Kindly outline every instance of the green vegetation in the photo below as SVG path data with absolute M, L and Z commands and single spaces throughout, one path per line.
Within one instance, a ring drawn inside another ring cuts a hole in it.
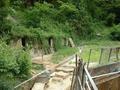
M 102 27 L 105 28 L 110 28 L 115 25 L 119 24 L 120 19 L 119 15 L 119 11 L 120 5 L 118 0 L 113 0 L 109 1 L 103 0 L 104 1 L 98 0 L 91 0 L 93 1 L 85 0 L 79 0 L 81 1 L 75 0 L 69 0 L 71 1 L 65 0 L 59 0 L 55 1 L 53 0 L 49 1 L 45 1 L 41 0 L 40 1 L 30 0 L 26 1 L 22 0 L 15 0 L 17 1 L 11 0 L 5 0 L 7 1 L 2 0 L 1 3 L 1 21 L 2 21 L 0 25 L 2 26 L 1 29 L 2 33 L 1 31 L 2 38 L 4 38 L 7 43 L 11 43 L 9 41 L 14 38 L 23 38 L 30 41 L 34 42 L 35 40 L 41 44 L 43 48 L 48 47 L 45 39 L 48 39 L 49 37 L 56 38 L 62 38 L 71 37 L 73 38 L 75 42 L 79 42 L 80 39 L 87 39 L 85 40 L 97 38 L 96 37 L 96 33 L 97 35 L 99 31 L 102 36 L 103 29 L 97 30 Z M 107 35 L 104 35 L 110 39 L 112 38 Z M 106 32 L 112 32 L 107 29 Z M 99 24 L 97 23 L 100 22 Z
M 23 79 L 28 77 L 31 69 L 31 61 L 29 57 L 28 49 L 34 48 L 34 47 L 36 43 L 40 46 L 37 47 L 45 51 L 42 52 L 49 51 L 50 47 L 50 39 L 52 38 L 54 42 L 53 43 L 53 48 L 55 52 L 53 56 L 52 62 L 57 63 L 58 63 L 63 59 L 70 55 L 71 55 L 77 51 L 77 49 L 75 48 L 71 48 L 67 45 L 63 45 L 63 40 L 65 39 L 72 38 L 76 46 L 82 46 L 86 45 L 87 46 L 85 50 L 87 50 L 83 56 L 84 59 L 87 60 L 88 56 L 86 56 L 88 52 L 89 52 L 88 47 L 98 47 L 96 48 L 103 46 L 119 46 L 120 36 L 120 0 L 66 0 L 0 0 L 0 55 L 0 78 L 4 79 L 9 78 L 12 82 Z M 23 48 L 17 48 L 17 49 L 10 46 L 12 41 L 16 41 L 17 43 L 17 40 L 21 40 L 21 41 Z M 96 61 L 99 56 L 99 50 L 97 50 L 93 53 L 97 53 L 91 57 L 94 62 L 95 59 Z M 32 67 L 37 69 L 42 68 L 41 66 L 34 66 Z M 1 85 L 4 89 L 4 83 L 0 83 Z M 7 83 L 5 79 L 5 83 Z
M 13 87 L 12 87 L 10 82 L 6 81 L 0 80 L 0 89 L 3 90 L 13 90 Z
M 104 64 L 108 63 L 108 59 L 110 50 L 109 47 L 114 47 L 112 48 L 117 47 L 119 47 L 120 43 L 120 42 L 116 41 L 104 40 L 99 40 L 99 43 L 97 40 L 94 40 L 90 41 L 82 41 L 83 51 L 81 55 L 80 56 L 81 58 L 87 62 L 88 62 L 90 51 L 91 48 L 92 50 L 90 58 L 90 62 L 99 62 L 101 52 L 101 48 L 107 48 L 107 47 L 109 48 L 104 50 L 102 58 L 101 57 L 102 64 Z M 112 57 L 114 57 L 115 59 L 111 59 L 111 61 L 116 61 L 116 56 L 115 54 L 117 53 L 113 50 L 111 56 Z
M 52 62 L 56 64 L 57 64 L 61 62 L 61 60 L 63 60 L 69 56 L 70 56 L 76 53 L 78 50 L 77 48 L 64 48 L 59 50 L 53 55 Z
M 10 81 L 14 81 L 16 78 L 16 80 L 21 78 L 22 79 L 27 79 L 29 76 L 31 68 L 31 61 L 28 53 L 20 49 L 18 49 L 12 48 L 8 46 L 4 43 L 1 43 L 0 46 L 0 80 L 2 80 L 6 82 L 7 80 L 7 82 Z M 13 83 L 9 83 L 9 84 L 13 84 L 17 83 L 17 81 Z M 3 82 L 2 84 L 4 84 Z
M 33 62 L 32 67 L 32 69 L 36 72 L 38 73 L 43 70 L 44 70 L 44 68 L 43 64 L 34 64 Z

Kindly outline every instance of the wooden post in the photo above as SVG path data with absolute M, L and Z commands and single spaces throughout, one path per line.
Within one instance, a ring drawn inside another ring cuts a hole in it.
M 83 66 L 82 71 L 82 79 L 81 81 L 83 88 L 85 84 L 85 77 L 86 79 L 85 73 L 84 66 L 85 68 L 85 63 L 83 63 L 82 68 Z
M 42 58 L 42 62 L 44 60 L 43 55 L 44 57 L 44 51 L 41 47 L 42 54 L 41 52 Z
M 73 90 L 74 85 L 75 81 L 75 70 L 74 68 L 73 74 L 71 86 L 70 90 Z
M 87 65 L 87 69 L 89 66 L 90 60 L 92 49 L 90 49 L 88 61 Z
M 103 51 L 105 49 L 101 48 L 101 52 L 99 60 L 99 64 L 101 64 L 101 62 Z
M 76 53 L 76 75 L 75 78 L 76 76 L 75 80 L 76 84 L 75 82 L 75 90 L 78 90 L 78 86 L 77 88 L 78 85 L 78 81 L 77 78 L 78 74 L 77 76 L 78 69 L 78 65 L 77 64 L 78 64 L 77 55 Z
M 120 47 L 116 48 L 116 58 L 118 62 L 119 59 L 119 50 L 120 48 L 118 48 Z
M 111 47 L 109 54 L 108 61 L 109 63 L 111 55 L 112 51 L 112 48 Z

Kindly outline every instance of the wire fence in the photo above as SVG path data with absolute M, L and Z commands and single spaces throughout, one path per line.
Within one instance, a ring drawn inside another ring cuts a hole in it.
M 120 61 L 120 47 L 116 47 L 112 48 L 113 47 L 109 48 L 97 48 L 91 49 L 83 50 L 83 53 L 80 55 L 82 59 L 86 62 L 87 62 L 88 68 L 90 64 L 93 64 L 91 65 L 96 64 L 97 66 L 104 65 L 115 62 Z

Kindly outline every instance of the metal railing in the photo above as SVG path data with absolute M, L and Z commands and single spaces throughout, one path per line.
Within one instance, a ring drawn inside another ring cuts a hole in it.
M 31 90 L 36 81 L 40 79 L 41 78 L 48 78 L 49 80 L 48 74 L 49 70 L 45 70 L 41 72 L 27 80 L 21 83 L 14 87 L 14 90 Z

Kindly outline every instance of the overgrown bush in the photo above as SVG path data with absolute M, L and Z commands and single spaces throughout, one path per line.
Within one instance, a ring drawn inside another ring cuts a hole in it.
M 4 44 L 0 44 L 0 74 L 9 73 L 11 73 L 12 75 L 13 71 L 17 73 L 19 68 L 18 69 L 18 65 L 15 58 L 16 58 L 15 55 L 14 50 L 13 49 L 8 47 L 7 45 L 3 43 Z
M 13 90 L 14 85 L 16 85 L 16 83 L 21 82 L 18 80 L 23 79 L 29 78 L 28 77 L 29 73 L 30 75 L 31 65 L 31 61 L 29 56 L 27 52 L 21 49 L 13 48 L 12 48 L 4 43 L 0 43 L 0 90 Z
M 31 61 L 28 53 L 23 50 L 20 50 L 18 53 L 16 60 L 16 61 L 18 65 L 19 71 L 18 75 L 23 75 L 21 76 L 27 77 L 30 73 L 31 65 Z
M 19 77 L 19 76 L 22 77 L 26 77 L 24 76 L 28 77 L 26 75 L 30 74 L 31 64 L 31 62 L 28 54 L 26 54 L 28 53 L 24 51 L 19 49 L 12 48 L 8 46 L 4 43 L 3 43 L 1 44 L 0 45 L 0 76 L 4 76 L 4 75 L 8 77 L 9 78 L 15 78 L 16 76 Z

